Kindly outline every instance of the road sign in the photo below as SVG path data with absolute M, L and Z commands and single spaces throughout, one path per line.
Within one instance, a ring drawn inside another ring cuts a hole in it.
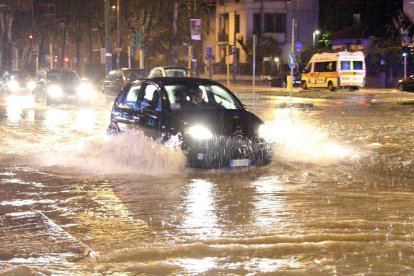
M 206 47 L 206 55 L 207 59 L 212 58 L 213 54 L 212 47 L 213 46 L 209 45 Z
M 295 66 L 295 57 L 293 52 L 291 52 L 288 57 L 288 63 L 290 68 L 293 69 Z

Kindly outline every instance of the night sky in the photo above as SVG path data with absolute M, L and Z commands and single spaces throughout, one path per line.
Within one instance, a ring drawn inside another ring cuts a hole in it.
M 358 13 L 360 14 L 361 24 L 367 27 L 369 34 L 379 37 L 386 35 L 387 24 L 388 25 L 392 24 L 392 18 L 398 14 L 398 12 L 403 10 L 403 0 L 320 0 L 320 29 L 329 30 L 333 32 L 353 25 L 353 14 Z

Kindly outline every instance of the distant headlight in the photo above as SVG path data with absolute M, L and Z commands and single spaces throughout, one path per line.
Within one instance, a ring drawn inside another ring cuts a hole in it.
M 8 88 L 12 91 L 18 90 L 20 87 L 19 82 L 15 80 L 10 80 L 8 83 Z
M 51 85 L 50 87 L 49 85 L 47 92 L 50 97 L 54 98 L 58 98 L 63 96 L 63 91 L 61 87 L 57 85 Z
M 194 125 L 196 126 L 189 127 L 187 130 L 188 135 L 189 135 L 194 138 L 200 140 L 204 140 L 211 139 L 213 136 L 212 132 L 207 128 L 201 125 Z
M 87 100 L 91 99 L 94 95 L 94 89 L 92 85 L 93 84 L 87 83 L 83 83 L 79 85 L 77 89 L 77 93 L 78 97 L 82 99 L 83 100 Z
M 271 129 L 268 125 L 264 124 L 261 124 L 259 127 L 258 131 L 259 137 L 263 138 L 267 140 L 270 140 L 272 134 L 272 130 Z
M 26 85 L 27 89 L 30 89 L 28 90 L 32 91 L 34 90 L 36 85 L 35 81 L 29 80 Z

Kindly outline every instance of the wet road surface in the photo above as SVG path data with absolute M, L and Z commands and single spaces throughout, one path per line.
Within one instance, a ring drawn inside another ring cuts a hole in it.
M 185 158 L 180 151 L 161 146 L 137 133 L 108 138 L 105 132 L 109 117 L 110 106 L 98 104 L 85 109 L 71 106 L 44 107 L 25 97 L 9 97 L 0 99 L 0 245 L 0 271 L 12 273 L 98 274 L 147 275 L 220 275 L 313 274 L 412 274 L 414 270 L 414 135 L 414 94 L 398 92 L 394 90 L 347 92 L 304 92 L 291 100 L 286 94 L 270 91 L 255 94 L 242 91 L 238 95 L 246 106 L 261 117 L 272 128 L 268 136 L 274 143 L 275 156 L 271 164 L 264 167 L 215 170 L 198 170 L 185 167 Z

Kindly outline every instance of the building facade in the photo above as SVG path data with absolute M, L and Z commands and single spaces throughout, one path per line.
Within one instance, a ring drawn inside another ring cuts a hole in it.
M 299 51 L 305 47 L 312 45 L 315 36 L 314 32 L 318 29 L 319 21 L 319 0 L 218 0 L 216 6 L 216 14 L 214 20 L 214 31 L 205 42 L 213 47 L 214 55 L 214 62 L 220 62 L 226 57 L 227 45 L 234 45 L 239 48 L 238 63 L 248 63 L 248 56 L 237 41 L 244 43 L 248 41 L 252 41 L 254 35 L 272 37 L 277 41 L 278 47 L 282 50 L 281 63 L 287 63 L 289 54 L 292 48 L 292 34 L 294 33 L 295 48 Z M 294 22 L 296 28 L 292 28 Z M 232 54 L 230 63 L 234 56 Z

